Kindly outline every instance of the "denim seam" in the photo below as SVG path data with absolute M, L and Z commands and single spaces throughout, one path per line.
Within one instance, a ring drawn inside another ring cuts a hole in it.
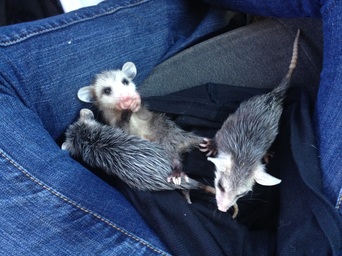
M 149 244 L 137 237 L 129 233 L 98 214 L 81 206 L 62 195 L 58 192 L 51 188 L 45 185 L 40 181 L 35 178 L 26 171 L 6 155 L 2 152 L 0 150 L 0 155 L 16 168 L 23 174 L 31 180 L 40 186 L 44 189 L 48 191 L 55 196 L 72 205 L 82 211 L 86 213 L 91 215 L 97 219 L 105 223 L 123 234 L 136 241 L 147 247 L 155 252 L 160 254 L 163 255 L 168 255 L 164 252 L 163 252 Z
M 151 0 L 138 0 L 135 2 L 124 6 L 120 6 L 113 9 L 108 10 L 104 10 L 104 12 L 96 13 L 87 17 L 74 20 L 62 25 L 52 26 L 49 28 L 44 29 L 32 32 L 25 35 L 19 38 L 14 40 L 10 40 L 2 43 L 0 39 L 0 46 L 9 46 L 25 40 L 39 34 L 48 33 L 48 32 L 58 30 L 58 29 L 67 27 L 71 25 L 90 20 L 96 18 L 111 14 L 116 12 L 119 10 L 123 9 L 128 8 L 149 2 Z
M 341 190 L 338 197 L 337 203 L 335 207 L 338 211 L 339 210 L 342 203 L 342 188 Z

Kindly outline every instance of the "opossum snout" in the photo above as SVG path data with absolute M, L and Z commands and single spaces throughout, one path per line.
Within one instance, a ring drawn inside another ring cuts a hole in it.
M 135 112 L 140 108 L 141 104 L 141 99 L 139 94 L 138 93 L 132 94 L 128 94 L 128 93 L 126 94 L 122 94 L 120 95 L 120 99 L 116 106 L 118 109 L 122 110 L 126 110 L 128 109 L 133 111 L 134 112 Z
M 216 190 L 216 195 L 217 207 L 219 211 L 223 212 L 227 212 L 229 208 L 231 208 L 236 202 L 236 198 L 234 197 L 229 196 L 227 192 L 222 192 L 218 190 Z
M 217 202 L 217 207 L 219 211 L 223 212 L 227 212 L 235 203 L 231 204 L 233 203 L 229 203 Z

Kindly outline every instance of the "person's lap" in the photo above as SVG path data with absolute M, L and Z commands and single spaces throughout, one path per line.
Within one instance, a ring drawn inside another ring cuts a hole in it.
M 90 82 L 95 74 L 106 69 L 120 68 L 125 61 L 134 61 L 141 71 L 137 78 L 137 82 L 142 81 L 153 67 L 165 57 L 165 53 L 179 50 L 212 30 L 225 25 L 224 11 L 199 9 L 195 11 L 190 8 L 192 4 L 180 1 L 106 1 L 98 6 L 84 9 L 78 11 L 28 23 L 24 23 L 0 28 L 0 104 L 0 166 L 2 173 L 0 177 L 1 199 L 1 252 L 6 255 L 46 251 L 47 254 L 108 253 L 127 254 L 166 254 L 168 250 L 135 210 L 133 206 L 119 192 L 72 159 L 58 145 L 67 126 L 77 119 L 80 108 L 90 106 L 81 104 L 76 97 L 77 90 Z M 197 29 L 202 22 L 209 22 L 210 26 Z M 184 19 L 188 20 L 187 26 L 177 25 Z M 180 27 L 180 30 L 171 30 L 168 26 Z M 153 52 L 146 54 L 146 49 L 153 48 Z M 145 29 L 140 29 L 143 21 Z M 194 18 L 189 20 L 190 12 Z M 158 29 L 165 26 L 165 30 Z
M 163 95 L 191 87 L 208 83 L 226 84 L 237 86 L 260 88 L 272 88 L 279 84 L 281 80 L 287 72 L 292 53 L 293 41 L 298 29 L 301 29 L 300 44 L 300 49 L 297 66 L 292 79 L 292 86 L 305 86 L 314 100 L 316 98 L 322 65 L 322 28 L 320 19 L 301 18 L 299 19 L 265 19 L 223 34 L 187 49 L 170 58 L 157 66 L 139 88 L 139 90 L 143 96 Z
M 95 73 L 105 69 L 118 68 L 126 61 L 133 61 L 138 64 L 138 76 L 136 81 L 143 96 L 160 95 L 210 82 L 229 84 L 239 86 L 271 87 L 276 85 L 286 72 L 291 54 L 292 42 L 299 22 L 303 31 L 298 68 L 295 73 L 293 84 L 307 86 L 311 94 L 315 98 L 321 66 L 321 53 L 317 54 L 316 50 L 321 49 L 320 26 L 319 21 L 311 21 L 317 26 L 310 35 L 310 21 L 266 21 L 233 31 L 190 48 L 159 65 L 145 81 L 152 68 L 165 58 L 165 42 L 176 37 L 179 33 L 169 36 L 166 30 L 161 41 L 153 41 L 153 30 L 141 32 L 137 24 L 137 31 L 126 31 L 118 36 L 115 21 L 127 19 L 128 8 L 137 8 L 141 5 L 149 5 L 148 1 L 135 2 L 135 6 L 127 4 L 126 8 L 103 8 L 97 13 L 81 11 L 80 20 L 69 15 L 66 19 L 52 19 L 50 23 L 36 23 L 40 26 L 32 26 L 29 31 L 6 35 L 1 41 L 4 60 L 1 65 L 1 92 L 0 101 L 2 105 L 0 112 L 2 133 L 0 143 L 1 166 L 4 172 L 1 176 L 1 186 L 4 190 L 1 199 L 7 203 L 0 223 L 7 223 L 10 216 L 14 222 L 23 216 L 27 217 L 15 225 L 8 223 L 3 230 L 8 243 L 2 250 L 9 251 L 20 236 L 22 249 L 37 244 L 28 238 L 33 235 L 44 245 L 58 241 L 63 233 L 65 244 L 74 239 L 84 250 L 103 252 L 117 246 L 117 240 L 125 240 L 134 253 L 139 249 L 142 253 L 163 252 L 168 251 L 121 194 L 74 161 L 61 151 L 55 141 L 61 138 L 67 125 L 77 118 L 79 109 L 85 106 L 75 99 L 77 89 L 88 83 Z M 184 29 L 185 41 L 179 40 L 169 52 L 172 54 L 183 49 L 208 31 L 198 31 L 192 34 Z M 148 44 L 155 43 L 153 47 L 156 51 L 151 56 L 142 48 L 136 47 L 133 40 L 148 40 Z M 87 33 L 90 20 L 96 17 L 99 30 Z M 52 253 L 66 247 L 63 243 L 48 246 Z M 129 16 L 130 22 L 150 21 L 138 16 Z M 125 45 L 121 40 L 132 38 L 122 50 L 118 50 L 117 45 Z M 187 17 L 187 12 L 176 12 L 182 18 Z M 32 233 L 31 226 L 43 227 Z M 108 34 L 117 35 L 119 39 L 113 40 Z M 79 249 L 72 245 L 65 250 Z M 168 16 L 164 9 L 158 14 Z M 120 222 L 127 218 L 135 221 Z M 110 15 L 115 13 L 116 18 L 110 19 Z M 42 38 L 38 41 L 34 37 L 38 35 Z M 127 250 L 122 242 L 122 251 Z M 50 30 L 61 30 L 49 34 Z M 249 36 L 241 38 L 247 31 Z M 217 19 L 217 28 L 221 27 Z M 96 50 L 91 44 L 97 44 Z M 37 43 L 41 44 L 38 52 Z

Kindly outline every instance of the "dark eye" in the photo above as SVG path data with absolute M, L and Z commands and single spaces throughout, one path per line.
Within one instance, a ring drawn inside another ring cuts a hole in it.
M 129 81 L 127 79 L 123 79 L 122 82 L 122 84 L 127 85 L 129 84 Z
M 103 93 L 106 95 L 110 95 L 112 91 L 113 90 L 109 87 L 107 87 L 103 89 Z
M 217 185 L 218 188 L 221 192 L 225 192 L 225 189 L 222 184 L 220 180 Z

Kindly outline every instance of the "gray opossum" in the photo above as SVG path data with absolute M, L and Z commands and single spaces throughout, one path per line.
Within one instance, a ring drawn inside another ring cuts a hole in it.
M 256 96 L 242 103 L 236 111 L 230 115 L 216 134 L 214 139 L 202 144 L 203 148 L 202 151 L 217 152 L 216 158 L 208 157 L 208 160 L 214 163 L 216 168 L 215 177 L 216 198 L 218 209 L 224 212 L 234 205 L 239 198 L 251 191 L 255 182 L 267 186 L 279 184 L 282 181 L 266 173 L 262 160 L 266 154 L 277 135 L 280 117 L 283 109 L 282 104 L 292 75 L 297 63 L 298 53 L 298 45 L 300 30 L 298 32 L 294 42 L 292 57 L 288 72 L 279 85 L 269 93 Z
M 198 136 L 190 132 L 185 131 L 180 128 L 171 120 L 163 114 L 149 111 L 147 107 L 142 105 L 139 93 L 136 91 L 136 87 L 132 80 L 133 80 L 137 72 L 135 65 L 131 62 L 127 62 L 123 66 L 121 70 L 115 70 L 103 72 L 97 75 L 92 85 L 81 88 L 78 93 L 78 98 L 85 102 L 94 102 L 102 113 L 105 122 L 115 127 L 121 127 L 128 133 L 158 144 L 162 146 L 172 160 L 172 171 L 168 177 L 168 180 L 180 185 L 182 177 L 187 180 L 187 176 L 182 169 L 182 154 L 198 146 L 203 141 L 203 137 Z
M 189 177 L 188 181 L 178 185 L 168 182 L 166 178 L 169 174 L 171 170 L 171 162 L 169 157 L 160 145 L 139 138 L 135 136 L 129 135 L 121 129 L 99 123 L 94 118 L 93 112 L 87 108 L 80 111 L 80 117 L 78 121 L 70 125 L 66 132 L 66 139 L 61 148 L 68 151 L 72 157 L 80 157 L 87 164 L 92 167 L 100 169 L 111 175 L 115 175 L 132 188 L 144 191 L 152 191 L 173 190 L 178 189 L 182 190 L 189 203 L 188 190 L 193 189 L 201 189 L 214 194 L 214 188 L 205 185 Z

